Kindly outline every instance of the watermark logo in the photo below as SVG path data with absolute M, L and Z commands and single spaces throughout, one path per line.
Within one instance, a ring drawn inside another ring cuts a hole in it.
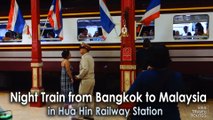
M 199 119 L 203 118 L 207 118 L 209 111 L 209 106 L 205 105 L 198 105 L 197 107 L 191 110 L 191 117 L 194 119 L 198 118 Z

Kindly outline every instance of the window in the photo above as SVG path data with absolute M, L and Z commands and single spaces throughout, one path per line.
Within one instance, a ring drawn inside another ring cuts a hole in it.
M 200 14 L 202 15 L 178 15 L 174 16 L 173 21 L 173 36 L 175 40 L 187 39 L 190 40 L 208 39 L 209 34 L 208 33 L 209 16 L 205 14 Z
M 149 26 L 142 25 L 140 21 L 141 21 L 142 17 L 135 17 L 136 21 L 136 26 L 135 24 L 136 30 L 135 29 L 136 36 L 136 40 L 145 40 L 143 39 L 147 38 L 151 40 L 155 39 L 154 38 L 154 22 L 153 20 Z
M 41 41 L 43 42 L 54 41 L 59 41 L 60 40 L 57 34 L 56 34 L 48 21 L 41 21 L 40 24 L 41 28 L 40 26 Z
M 102 30 L 101 23 L 100 19 L 81 19 L 77 21 L 77 25 L 78 31 L 77 36 L 78 36 L 77 40 L 78 38 L 78 41 L 103 41 L 105 40 L 105 36 L 103 34 Z
M 22 40 L 22 33 L 17 33 L 13 31 L 9 30 L 6 29 L 7 25 L 7 22 L 3 23 L 0 23 L 0 42 L 21 42 Z

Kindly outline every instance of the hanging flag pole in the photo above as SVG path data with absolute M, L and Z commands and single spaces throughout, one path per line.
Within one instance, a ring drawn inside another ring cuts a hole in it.
M 140 37 L 142 30 L 144 26 L 142 23 L 138 36 L 136 37 Z
M 48 21 L 48 16 L 44 24 L 41 34 L 42 37 L 47 23 Z

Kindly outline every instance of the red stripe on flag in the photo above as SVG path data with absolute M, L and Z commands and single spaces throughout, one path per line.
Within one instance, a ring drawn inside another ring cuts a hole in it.
M 56 1 L 56 6 L 55 10 L 57 10 L 55 12 L 58 25 L 57 23 L 58 29 L 60 29 L 61 28 L 60 15 L 59 0 Z
M 7 28 L 9 31 L 12 27 L 13 16 L 15 13 L 14 12 L 15 4 L 15 0 L 11 0 L 10 13 L 9 11 L 8 22 Z
M 52 18 L 53 11 L 51 11 L 53 10 L 49 11 L 48 16 L 49 22 L 51 26 L 54 26 L 54 20 Z

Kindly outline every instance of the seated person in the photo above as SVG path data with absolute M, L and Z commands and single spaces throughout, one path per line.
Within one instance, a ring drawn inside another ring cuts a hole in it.
M 149 34 L 149 36 L 154 36 L 154 30 L 152 29 L 150 29 Z
M 191 37 L 187 37 L 190 36 L 192 36 L 191 32 L 188 32 L 188 26 L 184 26 L 183 30 L 184 29 L 183 37 L 184 36 L 186 36 L 186 37 L 183 38 L 185 39 L 191 39 Z
M 183 30 L 184 28 L 184 32 L 183 36 L 189 36 L 190 35 L 191 37 L 191 33 L 189 32 L 188 31 L 188 26 L 184 26 Z
M 195 26 L 195 32 L 194 36 L 198 36 L 196 37 L 193 38 L 195 39 L 206 39 L 204 32 L 204 29 L 201 23 L 199 21 Z
M 55 33 L 52 31 L 51 31 L 47 33 L 47 38 L 55 38 Z
M 92 37 L 89 33 L 88 35 L 88 31 L 85 27 L 79 35 L 78 34 L 78 39 L 79 41 L 83 41 L 87 39 L 87 38 L 91 38 Z
M 99 34 L 97 30 L 93 36 L 94 37 L 99 37 Z
M 181 39 L 180 35 L 181 36 L 179 31 L 175 31 L 175 36 L 174 36 L 176 40 L 180 40 Z
M 15 31 L 11 31 L 12 35 L 12 39 L 16 39 L 17 33 Z
M 199 36 L 204 34 L 204 29 L 201 23 L 198 22 L 195 26 L 195 32 L 194 36 Z
M 103 41 L 105 39 L 104 36 L 100 35 L 98 31 L 97 30 L 93 36 L 92 41 Z
M 22 38 L 22 34 L 18 33 L 16 35 L 16 39 L 19 40 L 23 39 Z
M 142 35 L 144 37 L 149 36 L 149 35 L 148 31 L 144 31 Z
M 12 35 L 11 31 L 9 31 L 5 33 L 5 38 L 4 36 L 3 40 L 11 40 L 12 39 Z

